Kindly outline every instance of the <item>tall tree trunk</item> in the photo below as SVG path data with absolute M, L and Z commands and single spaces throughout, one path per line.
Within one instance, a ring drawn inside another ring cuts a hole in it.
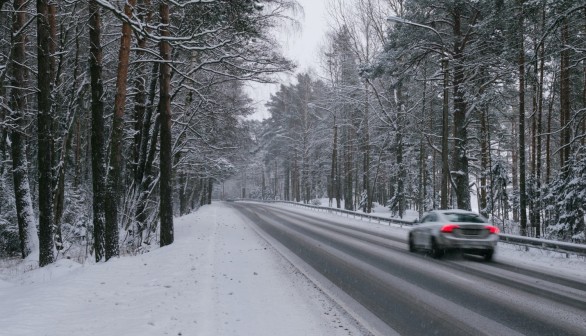
M 302 159 L 301 170 L 302 168 L 301 177 L 302 192 L 303 202 L 305 204 L 309 203 L 311 195 L 310 194 L 310 188 L 309 165 L 309 131 L 308 108 L 306 103 L 309 99 L 307 96 L 307 92 L 305 87 L 302 92 L 302 96 L 301 98 L 304 103 L 302 107 L 303 134 L 302 135 L 302 154 L 301 161 Z
M 54 221 L 52 199 L 53 195 L 52 188 L 53 184 L 52 163 L 52 135 L 51 128 L 53 121 L 52 114 L 51 83 L 53 76 L 51 65 L 50 45 L 51 41 L 49 19 L 49 8 L 47 0 L 37 0 L 37 47 L 38 69 L 38 90 L 37 94 L 38 106 L 38 165 L 39 187 L 38 191 L 39 213 L 39 265 L 43 267 L 54 262 Z
M 442 163 L 441 176 L 441 182 L 440 191 L 441 195 L 440 204 L 440 209 L 448 209 L 448 197 L 449 199 L 448 191 L 450 183 L 449 158 L 449 144 L 448 140 L 449 136 L 449 84 L 448 63 L 448 59 L 444 58 L 441 62 L 442 63 L 443 81 L 443 91 L 442 114 L 442 124 L 441 159 Z
M 169 6 L 166 1 L 162 1 L 159 6 L 161 22 L 160 33 L 162 40 L 159 42 L 160 54 L 162 61 L 160 68 L 160 98 L 159 103 L 160 133 L 160 179 L 159 183 L 160 187 L 160 246 L 166 246 L 174 242 L 173 221 L 172 173 L 172 128 L 170 86 L 171 74 L 171 48 L 170 44 L 166 39 L 170 37 L 169 22 Z
M 143 150 L 142 142 L 146 140 L 148 141 L 150 128 L 151 116 L 145 121 L 145 114 L 147 110 L 147 92 L 146 83 L 148 80 L 147 68 L 146 64 L 140 63 L 136 70 L 137 74 L 134 80 L 135 96 L 133 117 L 134 115 L 134 129 L 135 133 L 134 138 L 133 158 L 134 180 L 135 187 L 138 189 L 142 181 L 144 170 L 144 160 L 146 160 L 146 145 Z M 136 8 L 137 15 L 141 21 L 148 23 L 151 21 L 152 10 L 149 1 L 140 0 Z M 136 54 L 138 59 L 142 59 L 147 46 L 147 37 L 138 37 Z M 151 87 L 156 86 L 157 80 L 158 63 L 154 61 L 151 76 Z M 152 89 L 153 93 L 150 95 L 154 101 L 154 89 Z M 146 123 L 149 123 L 145 130 L 144 128 Z M 152 102 L 150 113 L 152 114 Z
M 332 177 L 332 188 L 333 196 L 336 200 L 336 207 L 339 208 L 341 207 L 340 182 L 339 164 L 338 151 L 338 126 L 334 115 L 334 122 L 333 141 L 332 164 L 331 179 Z
M 266 183 L 265 179 L 264 164 L 261 168 L 261 200 L 265 200 L 266 194 Z
M 553 105 L 555 100 L 555 91 L 552 90 L 549 99 L 547 120 L 546 143 L 546 171 L 545 184 L 549 184 L 551 177 L 551 172 L 553 163 L 551 159 L 551 144 L 552 138 L 551 134 L 552 130 Z M 555 75 L 553 82 L 557 82 L 556 81 Z
M 23 30 L 27 20 L 27 11 L 26 0 L 15 0 L 12 30 L 12 43 L 10 69 L 12 78 L 10 103 L 12 112 L 11 117 L 14 127 L 11 133 L 12 159 L 13 168 L 12 172 L 20 242 L 21 254 L 23 259 L 38 249 L 38 239 L 28 175 L 28 162 L 26 154 L 25 126 L 25 107 L 26 103 L 24 86 L 26 79 L 26 47 L 27 37 Z
M 285 170 L 283 178 L 283 198 L 286 202 L 291 200 L 290 192 L 291 190 L 290 186 L 291 180 L 291 168 L 288 162 L 286 163 L 285 164 Z
M 207 197 L 208 193 L 207 190 L 208 186 L 207 179 L 205 178 L 200 178 L 200 182 L 201 188 L 199 200 L 199 206 L 203 206 L 203 205 L 207 204 Z
M 55 146 L 55 142 L 52 134 L 50 141 L 50 149 L 52 157 L 52 167 L 58 167 L 57 172 L 52 178 L 53 185 L 52 186 L 53 194 L 52 192 L 53 216 L 53 230 L 55 246 L 57 250 L 63 249 L 63 242 L 61 226 L 61 218 L 64 205 L 64 177 L 66 169 L 66 165 L 62 158 L 66 155 L 66 145 L 68 136 L 67 132 L 63 136 L 63 146 L 60 155 Z M 60 70 L 63 58 L 64 52 L 60 53 L 60 58 L 59 67 L 57 64 L 58 42 L 57 29 L 57 7 L 55 1 L 48 1 L 48 19 L 50 36 L 49 37 L 49 55 L 51 55 L 49 60 L 51 88 L 59 86 L 60 82 Z M 57 112 L 54 99 L 51 99 L 51 113 L 53 114 Z M 54 124 L 50 127 L 51 131 L 58 129 L 56 118 L 52 118 Z M 51 91 L 51 95 L 55 94 Z
M 539 78 L 537 81 L 537 111 L 536 140 L 536 159 L 535 176 L 536 190 L 535 201 L 536 203 L 534 213 L 533 224 L 535 227 L 537 239 L 541 236 L 541 217 L 540 213 L 542 205 L 541 194 L 542 162 L 541 158 L 542 150 L 542 140 L 541 136 L 542 130 L 543 100 L 544 71 L 545 65 L 545 53 L 543 44 L 541 44 L 537 51 L 539 56 Z M 542 10 L 541 32 L 545 31 L 545 6 Z
M 425 205 L 426 191 L 425 187 L 427 183 L 426 178 L 426 155 L 425 150 L 424 135 L 421 131 L 419 142 L 419 161 L 418 184 L 418 202 L 417 206 L 419 217 L 421 217 L 425 211 Z M 421 118 L 422 123 L 425 117 L 427 98 L 427 72 L 426 65 L 425 63 L 423 71 L 423 86 L 422 95 L 423 93 L 422 101 Z
M 301 201 L 300 178 L 300 168 L 299 166 L 297 150 L 295 149 L 294 159 L 292 184 L 293 188 L 293 199 L 296 203 Z
M 279 190 L 278 184 L 279 186 L 278 179 L 278 167 L 277 160 L 275 160 L 274 163 L 274 178 L 273 195 L 273 199 L 276 200 L 278 196 L 279 192 L 278 188 Z M 224 199 L 224 182 L 222 182 L 222 199 Z
M 527 215 L 526 210 L 527 206 L 526 191 L 526 171 L 525 148 L 525 64 L 524 35 L 524 24 L 523 7 L 524 1 L 520 0 L 519 3 L 520 8 L 519 19 L 519 56 L 518 60 L 519 78 L 519 133 L 518 137 L 519 143 L 519 201 L 520 223 L 520 235 L 525 236 L 527 235 Z
M 354 210 L 353 203 L 353 142 L 354 138 L 350 127 L 347 127 L 346 135 L 346 141 L 344 154 L 345 184 L 344 197 L 345 203 L 344 208 L 351 211 Z
M 207 203 L 205 203 L 209 205 L 212 204 L 213 185 L 213 178 L 209 177 L 208 180 L 207 193 L 208 191 L 207 198 Z
M 469 171 L 468 167 L 467 146 L 467 121 L 466 114 L 468 108 L 464 90 L 464 67 L 462 63 L 464 61 L 463 50 L 464 46 L 462 42 L 461 19 L 461 14 L 457 9 L 454 13 L 454 25 L 453 29 L 456 40 L 454 44 L 454 77 L 453 81 L 454 91 L 454 95 L 453 99 L 454 103 L 454 154 L 452 158 L 453 177 L 456 197 L 457 199 L 457 207 L 461 209 L 470 210 Z
M 140 146 L 139 148 L 137 169 L 135 179 L 138 184 L 142 183 L 145 173 L 147 163 L 149 143 L 149 134 L 151 129 L 151 125 L 153 117 L 154 107 L 154 103 L 156 95 L 156 89 L 158 80 L 159 64 L 154 62 L 153 65 L 150 76 L 151 80 L 149 87 L 148 98 L 148 103 L 145 107 L 145 112 L 141 111 L 141 102 L 136 100 L 135 107 L 139 111 L 134 111 L 136 115 L 145 113 L 143 114 L 142 119 L 140 135 Z M 142 101 L 143 107 L 146 102 Z M 156 130 L 155 126 L 152 130 Z M 138 95 L 136 99 L 139 99 Z
M 400 80 L 395 89 L 395 93 L 397 109 L 395 145 L 395 155 L 397 167 L 397 188 L 395 197 L 397 214 L 401 219 L 404 216 L 406 207 L 405 192 L 405 168 L 403 162 L 403 152 L 404 146 L 403 139 L 405 112 L 405 106 L 403 101 L 402 88 L 402 84 Z
M 181 216 L 186 215 L 190 212 L 190 196 L 192 193 L 189 188 L 190 183 L 185 173 L 180 171 L 178 179 L 179 181 L 179 198 L 180 214 Z
M 105 208 L 105 261 L 119 255 L 119 236 L 118 213 L 118 205 L 120 197 L 120 182 L 122 159 L 122 152 L 124 132 L 124 119 L 130 51 L 131 37 L 131 27 L 129 23 L 123 21 L 118 61 L 116 89 L 110 147 L 109 167 L 107 173 L 107 178 Z M 136 4 L 136 0 L 129 0 L 125 3 L 124 12 L 128 18 L 132 18 L 133 14 L 133 8 Z
M 136 246 L 140 245 L 142 240 L 142 236 L 147 224 L 147 204 L 149 193 L 149 189 L 153 179 L 152 166 L 155 156 L 159 131 L 159 118 L 155 116 L 155 124 L 152 129 L 153 133 L 149 140 L 149 134 L 151 127 L 151 122 L 154 109 L 154 104 L 158 79 L 158 75 L 159 67 L 158 63 L 154 63 L 151 73 L 151 82 L 149 88 L 149 97 L 143 121 L 141 135 L 140 151 L 136 177 L 137 185 L 138 188 L 136 193 L 138 198 L 135 215 L 136 225 Z M 151 145 L 149 151 L 149 144 Z
M 91 83 L 92 108 L 92 127 L 91 134 L 92 164 L 93 206 L 94 251 L 96 262 L 99 262 L 104 256 L 105 243 L 104 240 L 105 218 L 105 161 L 104 138 L 105 129 L 104 124 L 103 86 L 102 75 L 102 64 L 103 56 L 101 44 L 101 29 L 100 8 L 96 0 L 90 0 L 89 5 L 89 15 L 90 55 L 89 59 Z
M 365 193 L 366 199 L 364 200 L 363 211 L 366 213 L 370 213 L 372 210 L 372 192 L 370 182 L 370 167 L 371 163 L 370 152 L 370 141 L 369 118 L 370 109 L 369 102 L 369 86 L 365 82 L 365 100 L 363 130 L 363 170 L 362 175 L 363 192 Z
M 519 166 L 519 157 L 518 152 L 519 148 L 513 145 L 511 149 L 512 171 L 512 186 L 513 190 L 519 190 L 519 176 L 518 172 Z M 512 139 L 518 139 L 518 133 L 519 129 L 518 122 L 518 115 L 516 119 L 513 115 L 512 120 Z M 512 206 L 513 221 L 519 222 L 519 215 L 518 206 L 515 202 Z
M 488 208 L 487 195 L 487 191 L 488 187 L 487 178 L 490 174 L 489 168 L 490 146 L 488 135 L 489 131 L 488 112 L 488 107 L 484 105 L 481 109 L 480 117 L 481 125 L 480 123 L 481 143 L 481 166 L 480 179 L 479 202 L 479 212 L 486 217 L 488 217 L 487 206 Z
M 569 29 L 568 18 L 562 19 L 561 36 L 562 49 L 561 54 L 560 85 L 560 125 L 561 129 L 560 146 L 560 158 L 561 170 L 564 176 L 567 176 L 569 172 L 569 162 L 571 151 L 570 141 L 571 139 L 571 130 L 570 123 L 571 119 L 570 114 L 570 93 L 571 89 L 570 84 L 570 67 L 572 66 L 570 63 L 570 51 L 567 46 L 569 43 Z

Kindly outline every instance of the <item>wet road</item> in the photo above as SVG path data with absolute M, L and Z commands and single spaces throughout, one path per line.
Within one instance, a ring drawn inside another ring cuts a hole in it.
M 398 333 L 404 335 L 586 335 L 586 280 L 569 279 L 553 274 L 540 272 L 517 265 L 510 265 L 498 262 L 485 263 L 479 258 L 448 257 L 442 260 L 435 260 L 421 253 L 408 253 L 405 236 L 382 233 L 378 230 L 340 224 L 335 215 L 330 219 L 320 216 L 296 212 L 289 209 L 254 203 L 234 203 L 229 205 L 238 210 L 253 225 L 278 242 L 358 302 L 381 321 Z

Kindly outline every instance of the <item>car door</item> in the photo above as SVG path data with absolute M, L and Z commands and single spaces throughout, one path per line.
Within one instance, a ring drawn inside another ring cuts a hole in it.
M 438 215 L 435 213 L 430 213 L 424 217 L 421 224 L 419 228 L 419 238 L 418 236 L 419 241 L 418 245 L 427 248 L 431 248 L 430 244 L 431 240 L 431 232 L 438 220 Z
M 430 221 L 429 220 L 430 214 L 427 214 L 422 217 L 420 221 L 418 221 L 412 232 L 413 240 L 414 244 L 419 247 L 425 247 L 426 245 L 424 229 L 425 231 L 425 223 Z

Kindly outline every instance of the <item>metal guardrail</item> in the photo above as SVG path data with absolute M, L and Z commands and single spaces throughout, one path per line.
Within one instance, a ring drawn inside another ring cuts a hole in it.
M 586 245 L 573 243 L 550 240 L 528 237 L 506 234 L 499 234 L 499 242 L 535 248 L 569 254 L 574 254 L 584 256 L 586 256 Z
M 506 234 L 499 234 L 499 242 L 516 245 L 553 251 L 560 253 L 573 254 L 582 256 L 586 256 L 586 245 L 528 237 Z M 337 213 L 355 218 L 367 218 L 369 221 L 381 223 L 396 224 L 401 226 L 413 226 L 413 221 L 398 219 L 377 216 L 369 214 L 335 208 L 319 206 L 287 201 L 261 200 L 245 199 L 238 200 L 268 203 L 281 203 L 314 209 L 331 213 Z
M 322 211 L 332 213 L 338 213 L 342 215 L 346 215 L 347 217 L 358 218 L 365 218 L 370 221 L 374 221 L 380 223 L 396 224 L 401 226 L 406 225 L 411 226 L 413 225 L 413 221 L 383 217 L 343 209 L 312 205 L 287 201 L 276 201 L 266 200 L 260 202 L 269 203 L 281 203 L 290 204 L 296 206 L 304 207 Z

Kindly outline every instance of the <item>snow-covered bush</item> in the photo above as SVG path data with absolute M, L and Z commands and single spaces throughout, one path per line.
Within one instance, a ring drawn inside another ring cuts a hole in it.
M 321 200 L 316 198 L 314 199 L 313 199 L 310 201 L 311 205 L 320 206 L 322 205 Z

